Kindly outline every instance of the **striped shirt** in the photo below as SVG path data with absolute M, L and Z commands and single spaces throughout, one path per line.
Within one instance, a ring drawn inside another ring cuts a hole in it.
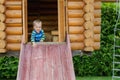
M 31 36 L 31 42 L 38 42 L 46 40 L 45 39 L 45 35 L 43 30 L 42 30 L 38 33 L 34 30 L 33 29 Z

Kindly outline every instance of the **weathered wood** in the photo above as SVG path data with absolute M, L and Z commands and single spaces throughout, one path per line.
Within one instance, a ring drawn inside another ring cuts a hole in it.
M 6 0 L 0 0 L 0 4 L 3 4 L 5 1 Z
M 3 31 L 0 31 L 0 39 L 5 39 L 6 35 L 7 34 Z
M 70 42 L 83 42 L 84 40 L 84 35 L 82 34 L 69 34 L 70 38 Z
M 22 23 L 22 19 L 20 18 L 7 18 L 5 22 L 8 23 Z
M 6 28 L 5 23 L 1 22 L 0 23 L 0 31 L 6 30 L 4 29 Z
M 7 35 L 6 40 L 8 43 L 20 43 L 22 40 L 22 35 Z
M 87 4 L 93 4 L 94 2 L 94 0 L 82 0 Z
M 94 10 L 94 17 L 97 18 L 101 17 L 101 10 Z
M 4 13 L 5 11 L 5 6 L 1 4 L 0 5 L 0 13 Z
M 83 1 L 76 2 L 74 1 L 68 1 L 68 9 L 82 9 L 84 6 L 85 5 Z
M 0 49 L 4 49 L 6 45 L 6 41 L 4 40 L 0 40 Z
M 6 26 L 9 27 L 22 27 L 22 23 L 6 23 Z
M 9 6 L 7 5 L 12 5 L 10 6 L 15 5 L 13 6 L 17 5 L 18 6 L 19 5 L 20 7 L 22 2 L 20 1 L 13 0 L 15 1 L 7 1 L 6 0 L 5 5 Z
M 88 39 L 84 39 L 84 43 L 86 47 L 92 47 L 94 44 L 93 38 L 86 38 Z
M 88 14 L 87 12 L 84 16 L 84 19 L 87 21 L 94 21 L 94 13 L 90 12 Z
M 85 46 L 84 51 L 94 51 L 94 48 L 92 47 L 86 47 Z
M 85 29 L 89 29 L 92 30 L 94 26 L 94 23 L 92 21 L 88 21 L 84 23 L 84 27 Z
M 65 1 L 63 0 L 58 0 L 58 28 L 59 38 L 59 42 L 61 42 L 65 41 L 65 9 L 64 4 L 65 6 Z
M 82 43 L 77 42 L 79 43 L 75 42 L 73 43 L 71 43 L 71 49 L 74 50 L 83 50 L 84 48 L 84 43 L 80 42 Z
M 94 6 L 91 4 L 87 4 L 89 5 L 85 5 L 83 9 L 85 12 L 94 12 Z
M 4 53 L 8 50 L 5 49 L 0 49 L 0 53 Z
M 10 35 L 22 35 L 23 34 L 22 31 L 22 27 L 7 27 L 6 29 L 6 33 Z
M 94 25 L 96 26 L 100 26 L 101 24 L 101 18 L 95 18 L 94 21 Z
M 95 26 L 94 29 L 94 33 L 96 34 L 100 34 L 101 30 L 101 27 L 99 26 Z
M 93 30 L 88 30 L 90 29 L 86 30 L 85 29 L 84 34 L 85 38 L 93 38 L 94 34 Z
M 68 10 L 68 17 L 70 18 L 74 18 L 83 17 L 84 13 L 84 11 L 82 10 Z
M 8 50 L 12 51 L 16 51 L 20 50 L 21 43 L 7 43 L 6 48 Z
M 94 42 L 100 42 L 100 34 L 94 34 Z
M 6 5 L 6 9 L 9 10 L 21 10 L 23 8 L 19 5 Z
M 94 2 L 94 9 L 101 9 L 101 3 L 102 5 L 101 1 L 96 1 L 98 2 Z
M 69 26 L 79 26 L 83 25 L 84 21 L 84 19 L 82 18 L 69 18 Z
M 53 42 L 58 42 L 59 41 L 59 37 L 57 36 L 53 36 Z
M 58 35 L 58 31 L 56 29 L 55 31 L 51 31 L 51 35 Z
M 93 48 L 96 50 L 99 50 L 100 48 L 100 42 L 94 42 Z
M 1 13 L 0 14 L 0 22 L 4 22 L 5 20 L 5 15 Z
M 69 26 L 69 34 L 80 34 L 84 32 L 84 28 L 81 26 Z
M 6 10 L 6 12 L 5 13 L 7 18 L 21 18 L 22 17 L 21 13 L 22 15 L 21 10 Z

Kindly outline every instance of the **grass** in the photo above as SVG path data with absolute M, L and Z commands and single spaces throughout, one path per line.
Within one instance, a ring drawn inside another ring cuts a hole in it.
M 112 77 L 76 77 L 76 80 L 112 80 Z

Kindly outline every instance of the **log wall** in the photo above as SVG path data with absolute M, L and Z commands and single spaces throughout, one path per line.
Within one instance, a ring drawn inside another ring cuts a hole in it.
M 5 29 L 6 29 L 5 20 L 5 10 L 6 12 L 5 5 L 5 0 L 1 0 L 3 1 L 0 1 L 0 53 L 5 53 L 6 51 L 6 39 L 5 41 L 6 36 Z
M 70 37 L 71 45 L 72 50 L 80 50 L 89 51 L 98 50 L 100 47 L 100 31 L 101 27 L 100 29 L 101 19 L 101 1 L 99 0 L 68 0 L 67 8 L 68 10 L 68 24 Z
M 5 24 L 6 22 L 6 30 L 5 30 L 7 35 L 6 38 L 7 46 L 6 44 L 6 49 L 9 50 L 15 51 L 20 50 L 20 46 L 22 38 L 23 31 L 22 22 L 22 0 L 6 0 L 5 3 L 6 9 L 5 13 L 6 17 Z

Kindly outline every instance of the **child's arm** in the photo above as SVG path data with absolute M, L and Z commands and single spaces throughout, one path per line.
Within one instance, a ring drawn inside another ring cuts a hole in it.
M 43 42 L 45 39 L 45 35 L 43 30 L 42 29 L 42 34 L 43 34 L 41 39 L 40 42 Z
M 33 46 L 35 46 L 36 45 L 35 40 L 35 33 L 36 35 L 35 31 L 32 31 L 31 36 L 31 41 Z

